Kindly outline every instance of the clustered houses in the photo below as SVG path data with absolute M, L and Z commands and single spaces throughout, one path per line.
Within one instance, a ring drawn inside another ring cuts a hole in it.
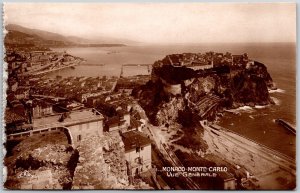
M 6 108 L 5 113 L 5 118 L 6 134 L 11 134 L 16 132 L 20 132 L 27 131 L 28 129 L 28 120 L 23 116 L 15 112 L 9 108 Z
M 118 79 L 115 89 L 115 91 L 119 91 L 128 94 L 130 94 L 135 87 L 143 85 L 147 83 L 150 79 L 151 78 L 147 75 L 137 75 L 139 76 L 127 77 L 122 77 Z
M 128 101 L 128 93 L 124 92 L 123 88 L 119 87 L 119 91 L 114 94 L 110 94 L 116 86 L 117 82 L 117 78 L 95 77 L 71 77 L 62 79 L 60 78 L 48 78 L 43 77 L 39 78 L 20 79 L 16 80 L 11 79 L 11 83 L 8 90 L 8 106 L 23 116 L 27 118 L 30 123 L 33 118 L 41 117 L 57 113 L 67 112 L 81 109 L 87 107 L 93 108 L 99 106 L 96 104 L 111 105 L 115 106 L 116 117 L 108 117 L 106 127 L 109 132 L 117 123 L 118 128 L 134 129 L 135 128 L 140 129 L 142 123 L 138 120 L 130 119 L 129 111 L 130 109 L 130 101 Z M 29 86 L 31 85 L 36 85 L 33 87 Z
M 103 132 L 109 132 L 116 135 L 121 135 L 124 143 L 125 153 L 128 169 L 128 174 L 132 177 L 139 175 L 151 168 L 151 140 L 142 132 L 146 122 L 146 117 L 135 108 L 136 103 L 130 96 L 132 89 L 137 86 L 144 84 L 149 80 L 149 76 L 139 76 L 118 78 L 116 77 L 73 77 L 63 78 L 59 76 L 52 78 L 48 78 L 37 73 L 48 71 L 65 65 L 69 65 L 75 61 L 80 59 L 69 55 L 65 53 L 60 53 L 49 51 L 25 51 L 7 50 L 6 61 L 8 64 L 8 77 L 7 104 L 5 118 L 6 125 L 5 129 L 6 133 L 10 139 L 14 139 L 18 137 L 27 137 L 35 133 L 48 132 L 60 129 L 68 134 L 68 141 L 72 143 L 75 147 L 85 138 L 92 135 L 103 136 Z
M 194 53 L 172 54 L 167 56 L 161 60 L 157 61 L 153 64 L 153 68 L 151 76 L 152 83 L 158 81 L 163 83 L 163 88 L 165 92 L 171 94 L 175 96 L 181 94 L 182 90 L 181 79 L 189 77 L 194 77 L 196 73 L 198 77 L 207 74 L 221 73 L 224 74 L 233 75 L 240 72 L 253 63 L 253 61 L 249 60 L 247 53 L 240 55 L 232 55 L 230 52 L 224 53 L 207 52 L 203 54 L 199 53 Z M 193 80 L 185 80 L 185 84 Z
M 160 65 L 158 66 L 167 65 L 171 65 L 175 67 L 183 67 L 183 66 L 194 69 L 194 70 L 205 69 L 226 65 L 234 67 L 235 66 L 245 66 L 249 61 L 248 56 L 246 53 L 242 55 L 232 55 L 231 53 L 227 52 L 225 54 L 221 53 L 209 52 L 205 52 L 207 53 L 192 53 L 174 54 L 168 55 L 163 59 L 161 61 L 157 61 L 155 65 Z
M 106 95 L 106 97 L 100 96 L 99 97 L 103 103 L 97 103 L 96 108 L 90 109 L 83 107 L 77 110 L 69 109 L 63 113 L 56 113 L 54 106 L 61 103 L 60 101 L 56 102 L 54 98 L 35 98 L 31 100 L 27 100 L 26 105 L 29 109 L 29 114 L 32 116 L 30 121 L 19 115 L 12 112 L 8 109 L 6 120 L 11 132 L 10 133 L 26 131 L 25 125 L 31 125 L 33 131 L 37 129 L 44 128 L 67 127 L 70 132 L 70 137 L 75 147 L 80 144 L 80 141 L 86 137 L 96 134 L 101 137 L 103 132 L 109 132 L 117 135 L 121 135 L 124 143 L 125 151 L 125 155 L 127 163 L 129 176 L 133 177 L 147 171 L 147 170 L 151 168 L 151 140 L 143 132 L 143 128 L 145 125 L 145 119 L 143 119 L 139 112 L 132 107 L 135 105 L 131 98 L 123 93 L 116 93 L 114 94 Z
M 31 103 L 32 114 L 32 118 L 36 118 L 45 116 L 53 114 L 53 110 L 52 106 L 53 106 L 52 104 L 44 100 L 39 99 L 35 99 L 31 101 L 28 101 L 28 103 Z
M 134 104 L 133 100 L 127 96 L 122 93 L 112 94 L 108 97 L 106 97 L 102 103 L 95 108 L 104 115 L 105 119 L 104 124 L 105 126 L 104 131 L 117 133 L 121 134 L 124 143 L 125 149 L 125 155 L 128 167 L 128 175 L 133 177 L 147 171 L 151 168 L 151 140 L 142 132 L 145 125 L 145 120 L 143 116 L 137 110 L 133 108 Z
M 79 144 L 82 139 L 91 135 L 103 136 L 103 132 L 109 132 L 117 135 L 121 135 L 124 143 L 128 172 L 131 177 L 141 174 L 151 168 L 151 140 L 143 132 L 147 118 L 133 107 L 138 104 L 129 96 L 133 88 L 148 81 L 149 77 L 145 76 L 125 77 L 119 79 L 115 77 L 74 77 L 62 78 L 58 76 L 54 78 L 48 78 L 41 76 L 29 77 L 19 76 L 14 74 L 24 74 L 29 70 L 37 69 L 41 66 L 48 62 L 63 61 L 67 60 L 67 56 L 52 55 L 48 52 L 32 52 L 30 55 L 20 54 L 16 56 L 20 62 L 14 63 L 15 59 L 11 56 L 6 59 L 10 61 L 11 72 L 8 82 L 6 117 L 6 133 L 17 135 L 22 132 L 28 132 L 33 133 L 44 128 L 59 128 L 63 127 L 69 129 L 69 137 L 75 147 Z M 22 68 L 21 62 L 30 61 L 23 70 L 15 70 Z
M 101 96 L 101 95 L 109 93 L 112 89 L 117 80 L 114 78 L 109 79 L 97 77 L 70 77 L 62 79 L 57 77 L 52 79 L 48 78 L 33 79 L 31 82 L 35 85 L 35 88 L 32 88 L 32 95 L 41 95 L 57 97 L 66 98 L 71 100 L 76 100 L 81 103 L 87 103 L 88 98 Z
M 5 60 L 8 64 L 8 74 L 12 74 L 16 73 L 24 75 L 30 75 L 36 73 L 41 73 L 45 71 L 49 71 L 58 69 L 64 67 L 68 67 L 68 66 L 77 64 L 83 60 L 77 57 L 72 56 L 66 53 L 55 52 L 51 51 L 30 51 L 32 52 L 25 51 L 7 50 Z

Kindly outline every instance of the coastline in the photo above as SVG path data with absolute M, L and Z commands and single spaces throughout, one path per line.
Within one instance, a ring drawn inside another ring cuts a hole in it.
M 271 176 L 272 177 L 276 173 L 281 173 L 280 177 L 288 175 L 294 178 L 293 172 L 287 171 L 286 164 L 281 165 L 280 161 L 273 163 L 274 158 L 270 152 L 265 152 L 257 147 L 247 147 L 239 145 L 245 141 L 249 140 L 249 144 L 252 141 L 256 144 L 255 138 L 250 139 L 242 136 L 245 133 L 241 133 L 242 135 L 232 132 L 230 132 L 234 134 L 218 137 L 214 136 L 214 133 L 206 134 L 210 132 L 207 130 L 205 136 L 209 136 L 208 141 L 212 141 L 210 149 L 214 154 L 214 156 L 211 160 L 221 165 L 225 163 L 219 160 L 229 160 L 227 164 L 238 162 L 240 166 L 245 167 L 254 175 L 261 181 Z M 265 112 L 268 109 L 273 109 L 276 105 L 278 108 L 279 104 L 275 105 L 265 104 L 267 105 L 255 105 L 255 103 L 251 103 L 251 106 L 243 105 L 243 103 L 237 103 L 241 106 L 234 110 L 241 110 L 242 113 L 247 112 L 242 110 L 251 110 L 255 113 L 255 109 L 262 109 L 259 113 L 258 118 L 255 122 L 259 122 L 259 118 L 261 118 L 261 112 Z M 186 153 L 195 154 L 190 149 L 174 143 L 174 146 L 176 149 Z M 65 68 L 71 67 L 73 65 L 63 66 L 65 67 L 53 69 L 40 72 L 40 74 L 48 73 L 59 70 Z M 256 119 L 256 115 L 248 115 L 252 119 L 246 123 L 250 125 Z M 271 89 L 268 93 L 277 92 L 281 93 L 281 89 Z M 76 70 L 65 70 L 72 73 L 83 68 L 76 67 Z M 244 129 L 244 126 L 237 124 L 233 127 Z M 271 187 L 265 187 L 265 183 L 261 182 L 263 189 L 268 189 Z M 169 134 L 173 133 L 176 134 L 175 131 L 170 133 L 169 129 L 165 132 Z M 257 135 L 260 135 L 260 131 L 257 129 Z M 83 61 L 77 62 L 74 66 L 79 64 Z M 266 127 L 270 126 L 270 124 L 265 124 Z M 232 157 L 227 158 L 227 154 Z M 260 129 L 260 126 L 254 128 Z M 268 137 L 274 135 L 265 135 Z M 272 180 L 276 182 L 276 179 L 272 179 Z M 242 138 L 239 141 L 239 136 Z M 193 140 L 190 137 L 189 141 Z M 57 75 L 59 73 L 52 73 Z M 86 68 L 83 64 L 82 67 Z M 180 139 L 183 135 L 179 136 Z M 200 138 L 196 138 L 197 141 Z M 262 145 L 256 145 L 260 147 Z M 228 127 L 225 125 L 221 125 L 223 126 Z M 248 136 L 247 134 L 244 136 Z M 218 147 L 215 149 L 213 148 Z
M 77 63 L 75 63 L 70 65 L 61 67 L 48 70 L 38 72 L 31 74 L 33 75 L 37 75 L 46 74 L 52 72 L 53 72 L 67 68 L 73 67 L 79 65 L 80 65 L 81 62 Z
M 251 173 L 254 176 L 249 179 L 255 182 L 259 188 L 257 189 L 286 189 L 286 184 L 280 184 L 275 174 L 279 173 L 286 178 L 286 183 L 290 182 L 295 181 L 296 171 L 296 167 L 295 160 L 281 153 L 270 148 L 255 141 L 245 137 L 232 131 L 219 126 L 214 125 L 212 126 L 218 129 L 213 129 L 211 125 L 207 125 L 207 126 L 202 123 L 203 128 L 205 129 L 204 136 L 204 140 L 206 140 L 208 144 L 210 153 L 218 156 L 221 154 L 224 159 L 229 161 L 229 162 L 243 167 Z M 271 183 L 273 186 L 269 187 Z

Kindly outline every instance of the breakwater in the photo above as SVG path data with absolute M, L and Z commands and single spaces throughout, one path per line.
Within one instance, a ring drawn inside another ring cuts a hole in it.
M 275 122 L 282 126 L 290 132 L 295 135 L 296 135 L 296 128 L 292 125 L 286 121 L 282 119 L 276 119 L 276 121 Z

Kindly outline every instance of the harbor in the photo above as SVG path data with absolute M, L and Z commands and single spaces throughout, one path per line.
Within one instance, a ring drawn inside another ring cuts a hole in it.
M 73 63 L 75 64 L 72 64 L 65 66 L 55 68 L 47 70 L 41 71 L 34 73 L 32 74 L 35 75 L 40 75 L 49 73 L 57 71 L 68 68 L 73 68 L 78 65 L 80 64 L 76 63 Z

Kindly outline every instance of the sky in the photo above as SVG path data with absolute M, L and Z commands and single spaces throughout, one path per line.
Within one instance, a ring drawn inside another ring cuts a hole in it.
M 4 19 L 5 23 L 19 24 L 25 27 L 44 30 L 57 33 L 68 36 L 76 36 L 84 38 L 94 38 L 100 36 L 128 39 L 135 41 L 149 43 L 211 43 L 228 42 L 232 43 L 241 42 L 296 42 L 296 3 L 183 3 L 4 3 Z

